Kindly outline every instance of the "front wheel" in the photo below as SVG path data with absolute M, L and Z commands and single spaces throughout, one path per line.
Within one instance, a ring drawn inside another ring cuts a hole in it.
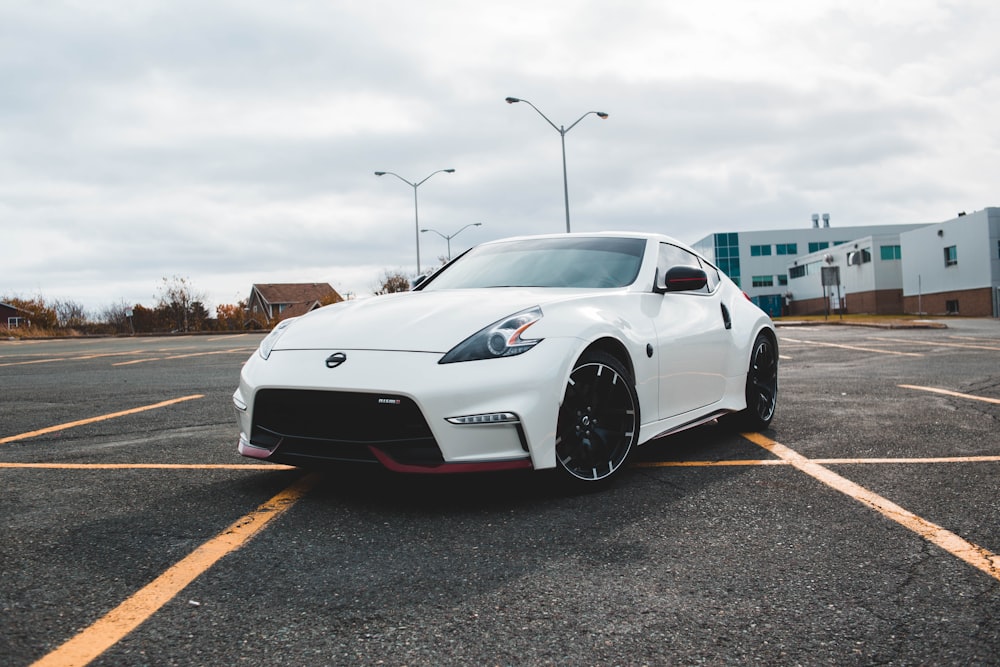
M 637 394 L 631 376 L 618 359 L 606 353 L 594 351 L 586 353 L 579 359 L 570 376 L 563 403 L 559 412 L 556 439 L 556 456 L 559 467 L 573 479 L 585 482 L 600 482 L 608 479 L 623 466 L 639 435 L 639 414 Z

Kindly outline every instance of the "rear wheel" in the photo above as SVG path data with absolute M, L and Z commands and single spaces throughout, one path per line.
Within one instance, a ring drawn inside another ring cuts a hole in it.
M 736 415 L 739 427 L 747 430 L 758 431 L 766 429 L 772 421 L 776 408 L 778 384 L 778 354 L 775 342 L 769 335 L 762 333 L 757 336 L 751 354 L 745 389 L 747 408 Z
M 578 361 L 570 376 L 557 424 L 556 455 L 559 468 L 573 479 L 583 482 L 600 482 L 608 479 L 623 466 L 639 434 L 639 415 L 637 395 L 631 376 L 619 360 L 603 352 L 586 352 Z

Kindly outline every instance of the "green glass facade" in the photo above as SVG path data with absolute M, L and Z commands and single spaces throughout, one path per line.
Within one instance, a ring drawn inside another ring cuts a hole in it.
M 738 233 L 722 233 L 714 235 L 714 252 L 716 263 L 719 269 L 723 271 L 736 285 L 741 286 L 740 275 L 739 242 Z

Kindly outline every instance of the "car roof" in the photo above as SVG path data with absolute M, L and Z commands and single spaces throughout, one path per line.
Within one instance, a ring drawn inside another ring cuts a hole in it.
M 689 249 L 687 245 L 672 237 L 663 234 L 646 232 L 626 231 L 600 231 L 595 232 L 556 233 L 537 235 L 524 235 L 504 238 L 486 242 L 480 245 L 487 245 L 512 241 L 531 240 L 554 238 L 598 238 L 602 237 L 613 238 L 639 238 L 675 244 Z

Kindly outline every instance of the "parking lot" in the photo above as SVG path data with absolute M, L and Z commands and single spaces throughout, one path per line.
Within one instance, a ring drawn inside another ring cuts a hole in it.
M 261 335 L 0 341 L 0 519 L 0 663 L 7 665 L 369 665 L 956 664 L 998 664 L 1000 628 L 1000 321 L 953 319 L 943 328 L 889 329 L 831 325 L 780 327 L 780 406 L 770 431 L 741 435 L 712 424 L 645 445 L 611 489 L 568 496 L 545 473 L 404 477 L 367 469 L 319 475 L 239 458 L 231 399 L 241 364 L 254 351 Z

